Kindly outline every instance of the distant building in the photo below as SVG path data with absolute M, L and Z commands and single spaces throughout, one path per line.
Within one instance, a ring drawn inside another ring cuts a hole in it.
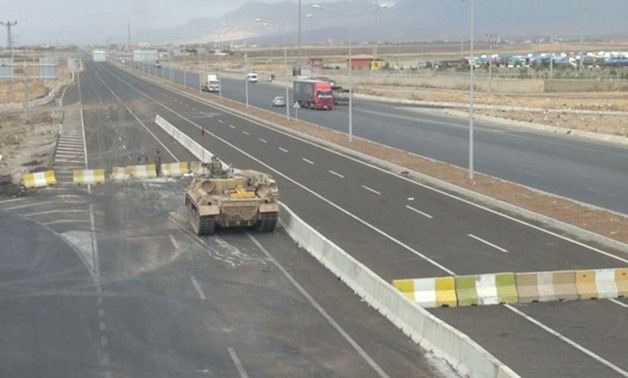
M 159 58 L 158 51 L 156 50 L 134 50 L 133 53 L 133 61 L 136 62 L 154 62 L 158 60 Z
M 324 66 L 324 58 L 320 57 L 312 57 L 308 59 L 308 62 L 312 70 L 323 70 Z
M 380 58 L 376 58 L 371 55 L 356 55 L 351 57 L 351 65 L 353 70 L 379 70 L 383 67 L 384 63 Z M 347 68 L 349 65 L 349 58 L 347 58 Z

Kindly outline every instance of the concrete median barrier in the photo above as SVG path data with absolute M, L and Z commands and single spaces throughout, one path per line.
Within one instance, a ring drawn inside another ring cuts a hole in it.
M 615 279 L 616 280 L 619 297 L 628 297 L 628 268 L 624 268 L 622 269 L 616 269 L 615 274 L 616 274 Z
M 73 182 L 79 184 L 101 184 L 105 182 L 105 169 L 94 169 L 92 170 L 73 170 Z
M 628 279 L 628 268 L 622 269 L 612 269 L 584 270 L 576 271 L 576 282 L 579 299 L 583 299 L 617 298 L 628 295 L 628 284 L 626 280 Z
M 453 307 L 457 306 L 457 301 L 455 287 L 455 281 L 454 277 L 438 277 L 436 278 L 393 280 L 393 286 L 406 295 L 411 300 L 425 308 L 442 307 Z
M 518 299 L 518 295 L 516 285 L 515 274 L 511 272 L 506 273 L 488 274 L 455 277 L 456 294 L 458 299 L 458 306 L 486 305 L 512 303 L 517 303 Z
M 131 178 L 138 179 L 148 179 L 157 177 L 155 166 L 153 163 L 148 165 L 132 165 L 126 167 L 126 171 Z
M 517 273 L 515 277 L 518 295 L 520 303 L 542 302 L 570 300 L 578 299 L 578 295 L 576 285 L 575 271 L 559 271 L 557 272 L 541 272 Z
M 25 188 L 29 188 L 44 187 L 57 184 L 54 171 L 41 171 L 43 172 L 28 173 L 23 175 L 22 180 Z
M 300 246 L 307 251 L 368 303 L 424 349 L 445 360 L 462 376 L 502 378 L 519 376 L 467 336 L 431 314 L 418 304 L 409 300 L 407 296 L 382 279 L 369 269 L 304 222 L 283 204 L 281 204 L 280 223 L 282 227 Z
M 127 172 L 126 167 L 112 167 L 112 172 L 110 176 L 110 180 L 115 181 L 125 181 L 129 179 L 129 175 Z
M 176 163 L 167 163 L 161 165 L 161 172 L 163 176 L 168 177 L 180 177 L 189 171 L 189 166 L 187 162 L 180 162 Z

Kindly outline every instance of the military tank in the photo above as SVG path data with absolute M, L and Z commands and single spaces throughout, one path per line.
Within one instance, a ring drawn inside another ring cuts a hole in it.
M 258 171 L 225 169 L 224 164 L 214 155 L 210 164 L 203 164 L 204 173 L 193 179 L 185 194 L 185 203 L 187 210 L 189 223 L 197 235 L 210 235 L 214 233 L 216 227 L 251 227 L 260 232 L 271 232 L 275 229 L 278 218 L 279 207 L 278 202 L 278 189 L 275 181 L 270 175 Z

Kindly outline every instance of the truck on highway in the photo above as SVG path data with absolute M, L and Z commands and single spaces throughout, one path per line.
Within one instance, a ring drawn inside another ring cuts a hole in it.
M 214 73 L 210 73 L 206 75 L 206 80 L 201 86 L 201 90 L 205 92 L 215 93 L 220 92 L 220 82 L 218 74 Z
M 337 105 L 348 105 L 349 103 L 349 99 L 350 93 L 349 89 L 346 89 L 338 85 L 332 85 L 332 95 L 334 100 L 334 104 Z
M 299 104 L 300 107 L 321 110 L 332 110 L 334 105 L 334 99 L 332 95 L 332 89 L 330 83 L 325 81 L 308 79 L 302 79 L 300 80 L 295 80 L 293 85 L 295 101 Z

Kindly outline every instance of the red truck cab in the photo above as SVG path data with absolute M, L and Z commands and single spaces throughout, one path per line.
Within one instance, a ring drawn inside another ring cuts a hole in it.
M 294 93 L 295 101 L 297 101 L 301 107 L 320 110 L 332 110 L 334 105 L 334 98 L 333 98 L 331 85 L 329 82 L 317 80 L 300 80 L 294 81 Z

